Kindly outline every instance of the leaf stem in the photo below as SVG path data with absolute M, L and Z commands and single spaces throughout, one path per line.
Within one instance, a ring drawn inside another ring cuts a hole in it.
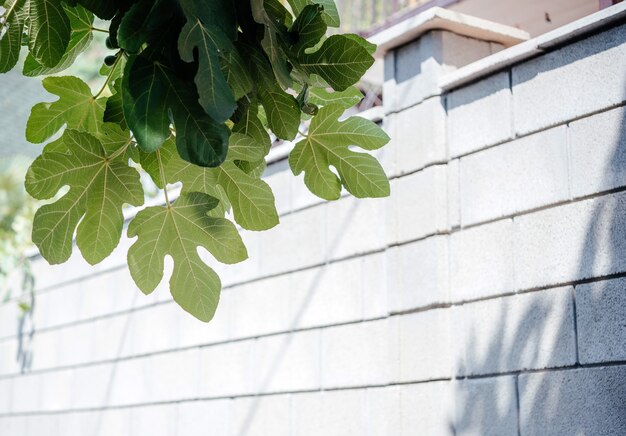
M 306 138 L 307 136 L 308 138 L 308 135 L 300 130 L 298 130 L 298 133 L 302 136 Z
M 93 31 L 101 32 L 105 33 L 109 33 L 109 31 L 107 30 L 94 27 L 89 28 Z
M 167 187 L 167 183 L 163 166 L 160 154 L 160 150 L 156 150 L 155 152 L 157 156 L 157 158 L 159 165 L 159 169 L 161 177 L 166 204 L 166 205 L 168 209 L 171 207 L 170 202 L 168 196 Z
M 122 57 L 120 53 L 119 52 L 117 57 L 115 61 L 111 67 L 111 69 L 104 83 L 98 92 L 94 97 L 94 100 L 97 99 L 106 88 L 111 79 L 116 68 L 118 63 Z

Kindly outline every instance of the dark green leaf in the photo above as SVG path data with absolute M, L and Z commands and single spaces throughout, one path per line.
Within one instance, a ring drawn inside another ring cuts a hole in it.
M 61 0 L 29 0 L 29 45 L 30 53 L 38 62 L 47 67 L 55 67 L 62 59 L 67 49 L 70 39 L 71 28 L 69 19 L 61 4 Z

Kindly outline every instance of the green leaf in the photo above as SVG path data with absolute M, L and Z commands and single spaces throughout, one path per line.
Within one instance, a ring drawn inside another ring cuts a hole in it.
M 231 116 L 236 107 L 235 98 L 221 69 L 219 58 L 219 51 L 235 50 L 230 41 L 218 28 L 211 28 L 207 26 L 197 17 L 191 17 L 181 31 L 178 42 L 179 51 L 182 59 L 187 62 L 194 62 L 194 53 L 197 48 L 198 56 L 198 67 L 195 77 L 195 82 L 198 90 L 200 103 L 209 116 L 219 122 L 224 122 Z
M 119 124 L 123 129 L 127 129 L 127 125 L 124 117 L 123 106 L 123 97 L 122 80 L 117 80 L 110 88 L 113 94 L 107 99 L 103 118 L 104 121 Z
M 219 58 L 222 71 L 233 93 L 236 100 L 238 100 L 252 91 L 254 84 L 251 76 L 246 67 L 245 62 L 242 58 L 236 48 L 225 53 Z
M 138 55 L 128 62 L 123 85 L 124 114 L 127 124 L 133 132 L 141 149 L 147 152 L 157 150 L 169 136 L 170 112 L 176 129 L 176 143 L 179 155 L 186 161 L 202 166 L 211 167 L 220 165 L 226 158 L 229 130 L 225 125 L 217 123 L 206 114 L 198 102 L 198 96 L 193 85 L 180 80 L 169 67 L 152 61 Z
M 324 106 L 332 104 L 338 105 L 345 109 L 351 108 L 360 102 L 363 98 L 363 94 L 358 88 L 353 86 L 343 91 L 329 91 L 324 88 L 309 88 L 309 102 L 320 106 Z
M 306 138 L 298 142 L 289 157 L 289 162 L 295 176 L 305 171 L 305 184 L 315 194 L 324 199 L 331 200 L 340 198 L 342 184 L 354 197 L 387 197 L 390 191 L 388 179 L 378 161 L 369 154 L 351 151 L 348 146 L 357 145 L 366 150 L 378 149 L 388 142 L 389 138 L 381 128 L 371 121 L 358 117 L 351 117 L 344 121 L 337 121 L 344 109 L 337 105 L 329 105 L 319 110 L 318 114 L 313 118 Z M 332 165 L 337 171 L 339 177 L 328 167 Z
M 168 163 L 172 156 L 176 154 L 175 141 L 174 137 L 170 137 L 166 141 L 156 152 L 147 153 L 141 150 L 139 152 L 139 162 L 144 170 L 148 173 L 154 182 L 160 189 L 164 189 L 164 182 L 161 176 L 161 168 L 166 168 Z
M 57 151 L 65 148 L 65 152 L 45 150 L 29 168 L 26 178 L 26 188 L 30 195 L 38 199 L 52 198 L 64 185 L 69 185 L 69 191 L 56 202 L 42 206 L 34 216 L 32 239 L 45 259 L 52 264 L 64 263 L 72 253 L 72 239 L 76 229 L 76 242 L 84 258 L 91 264 L 96 264 L 109 255 L 119 243 L 124 221 L 122 213 L 122 204 L 127 203 L 137 206 L 143 204 L 143 191 L 137 171 L 129 166 L 124 152 L 129 143 L 121 144 L 116 140 L 109 142 L 110 150 L 105 150 L 102 141 L 87 133 L 67 129 L 62 136 L 63 144 L 56 147 Z
M 123 3 L 127 2 L 127 0 L 108 0 L 104 1 L 100 0 L 74 0 L 74 2 L 83 6 L 103 20 L 108 20 L 112 19 L 118 10 L 118 7 Z M 68 1 L 68 3 L 73 3 L 72 1 Z
M 66 13 L 61 4 L 61 0 L 29 0 L 29 47 L 31 55 L 39 62 L 47 67 L 55 67 L 62 59 L 68 47 L 70 39 L 71 28 L 70 21 Z
M 117 41 L 120 47 L 124 48 L 128 53 L 135 53 L 139 52 L 143 44 L 149 41 L 161 26 L 171 19 L 173 14 L 173 10 L 171 2 L 167 0 L 141 0 L 136 3 L 124 14 L 119 26 L 117 33 Z
M 292 49 L 295 53 L 295 56 L 303 56 L 307 48 L 315 46 L 326 33 L 327 26 L 322 17 L 323 6 L 317 5 L 307 5 L 299 14 L 290 31 L 297 36 L 297 41 Z
M 340 17 L 334 0 L 288 0 L 288 2 L 293 11 L 297 17 L 307 5 L 317 4 L 322 6 L 324 11 L 324 20 L 327 25 L 333 27 L 340 27 Z
M 271 67 L 279 84 L 284 88 L 289 88 L 292 84 L 292 80 L 290 76 L 290 68 L 287 62 L 287 57 L 283 50 L 283 45 L 288 43 L 289 37 L 287 24 L 291 17 L 289 13 L 278 0 L 252 0 L 251 3 L 253 16 L 256 22 L 264 25 L 264 37 L 261 42 L 261 44 L 271 63 Z
M 271 189 L 262 179 L 247 174 L 234 163 L 235 159 L 255 160 L 263 156 L 263 151 L 257 147 L 254 139 L 242 134 L 234 133 L 231 137 L 231 143 L 227 160 L 217 168 L 203 168 L 185 162 L 176 156 L 172 156 L 167 167 L 166 176 L 169 182 L 179 181 L 183 183 L 182 192 L 202 192 L 220 199 L 226 199 L 228 204 L 232 206 L 235 221 L 243 227 L 249 230 L 264 230 L 274 227 L 278 222 L 278 216 L 275 206 L 274 197 Z M 253 154 L 247 154 L 250 149 Z
M 158 149 L 170 135 L 170 121 L 168 111 L 167 96 L 168 92 L 167 85 L 163 80 L 155 63 L 149 61 L 143 57 L 138 56 L 129 58 L 123 77 L 122 89 L 124 118 L 135 137 L 140 148 L 146 152 L 152 152 Z
M 10 0 L 4 4 L 5 11 L 4 16 L 4 21 L 0 26 L 0 73 L 5 73 L 12 69 L 17 63 L 22 45 L 22 41 L 25 21 L 27 17 L 27 4 L 26 0 Z
M 235 263 L 247 259 L 247 252 L 234 225 L 225 219 L 208 216 L 208 212 L 217 205 L 217 201 L 203 193 L 191 193 L 180 196 L 173 205 L 162 207 L 151 207 L 139 212 L 130 224 L 128 230 L 128 237 L 138 237 L 137 241 L 130 247 L 128 254 L 128 263 L 131 275 L 139 288 L 146 294 L 151 293 L 162 279 L 164 266 L 164 256 L 169 255 L 173 258 L 174 268 L 170 280 L 170 291 L 175 301 L 185 310 L 200 320 L 207 322 L 212 319 L 218 304 L 221 287 L 221 283 L 216 273 L 202 261 L 198 253 L 198 247 L 204 247 L 219 261 L 225 263 Z
M 88 85 L 76 77 L 68 76 L 64 77 L 50 77 L 43 79 L 42 84 L 47 91 L 58 96 L 59 100 L 52 103 L 39 103 L 33 107 L 26 128 L 26 137 L 29 142 L 40 143 L 48 139 L 60 130 L 65 124 L 68 128 L 98 134 L 102 122 L 106 98 L 95 99 L 92 95 Z
M 300 121 L 300 109 L 297 100 L 292 96 L 279 89 L 273 90 L 260 89 L 259 92 L 259 99 L 266 112 L 268 124 L 271 129 L 277 137 L 287 140 L 293 140 L 297 134 Z
M 240 133 L 249 136 L 255 140 L 257 144 L 261 145 L 264 150 L 264 155 L 270 151 L 271 145 L 271 140 L 269 135 L 258 115 L 259 108 L 257 102 L 254 100 L 247 104 L 242 104 L 238 109 L 235 115 L 236 117 L 236 121 L 232 129 L 233 132 Z
M 343 35 L 333 35 L 326 39 L 318 50 L 312 53 L 306 53 L 298 57 L 299 67 L 309 74 L 317 74 L 329 84 L 335 90 L 342 91 L 355 84 L 371 66 L 374 60 L 368 50 L 356 37 Z
M 66 51 L 58 64 L 53 67 L 47 67 L 38 62 L 32 54 L 28 55 L 24 63 L 23 74 L 30 77 L 41 75 L 48 75 L 57 73 L 66 69 L 72 65 L 79 54 L 83 52 L 90 44 L 93 38 L 92 29 L 94 18 L 94 14 L 79 6 L 74 8 L 63 7 L 69 18 L 71 29 L 70 40 Z

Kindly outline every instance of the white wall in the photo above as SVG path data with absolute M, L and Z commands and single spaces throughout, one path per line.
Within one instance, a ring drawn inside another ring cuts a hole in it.
M 99 435 L 437 435 L 624 434 L 626 430 L 626 151 L 626 26 L 622 25 L 594 34 L 450 92 L 413 93 L 414 100 L 399 106 L 387 105 L 384 123 L 394 140 L 380 156 L 393 180 L 391 199 L 356 201 L 349 197 L 327 204 L 307 193 L 301 180 L 293 178 L 284 160 L 269 167 L 267 180 L 275 190 L 282 223 L 270 232 L 244 234 L 251 259 L 242 265 L 219 268 L 225 287 L 216 318 L 207 325 L 196 321 L 171 302 L 165 282 L 148 298 L 136 290 L 124 264 L 127 241 L 102 265 L 91 269 L 76 254 L 68 264 L 52 267 L 36 260 L 37 296 L 33 318 L 21 324 L 15 303 L 0 304 L 0 435 L 92 436 Z M 396 61 L 386 71 L 392 83 L 401 64 L 419 58 L 419 42 L 388 56 Z M 403 89 L 419 88 L 422 77 L 403 74 Z

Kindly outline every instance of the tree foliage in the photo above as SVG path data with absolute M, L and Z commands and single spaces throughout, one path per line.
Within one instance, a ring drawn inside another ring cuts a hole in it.
M 327 200 L 338 199 L 343 188 L 358 197 L 381 197 L 389 194 L 389 183 L 379 163 L 370 154 L 352 149 L 375 150 L 390 139 L 376 124 L 356 116 L 339 121 L 345 109 L 359 101 L 360 94 L 354 86 L 373 62 L 373 46 L 355 34 L 326 35 L 328 27 L 339 27 L 339 17 L 333 0 L 113 0 L 0 0 L 0 73 L 16 67 L 22 47 L 29 49 L 22 71 L 28 76 L 57 74 L 69 66 L 91 43 L 94 30 L 108 32 L 107 45 L 114 53 L 103 60 L 104 85 L 96 94 L 79 78 L 68 76 L 43 78 L 43 87 L 57 98 L 33 106 L 25 136 L 33 143 L 49 142 L 26 174 L 26 189 L 35 199 L 56 199 L 38 209 L 34 217 L 32 238 L 48 263 L 62 263 L 71 256 L 74 241 L 85 259 L 92 264 L 102 261 L 117 247 L 124 228 L 123 205 L 142 206 L 144 197 L 137 166 L 147 172 L 158 187 L 165 189 L 166 205 L 140 210 L 128 226 L 128 236 L 137 238 L 127 254 L 132 277 L 143 292 L 149 294 L 162 279 L 165 256 L 172 256 L 174 267 L 170 282 L 171 294 L 181 307 L 203 321 L 210 321 L 217 307 L 221 285 L 218 275 L 197 255 L 199 246 L 209 251 L 219 262 L 232 263 L 243 261 L 248 255 L 229 213 L 241 228 L 258 231 L 268 229 L 279 223 L 272 191 L 260 177 L 272 142 L 270 135 L 289 141 L 296 139 L 303 121 L 311 119 L 308 134 L 301 134 L 288 160 L 295 175 L 304 172 L 306 184 L 313 193 Z M 167 184 L 182 183 L 181 195 L 171 203 L 167 193 Z M 94 15 L 109 22 L 108 30 L 94 28 Z M 61 196 L 62 187 L 70 188 Z

